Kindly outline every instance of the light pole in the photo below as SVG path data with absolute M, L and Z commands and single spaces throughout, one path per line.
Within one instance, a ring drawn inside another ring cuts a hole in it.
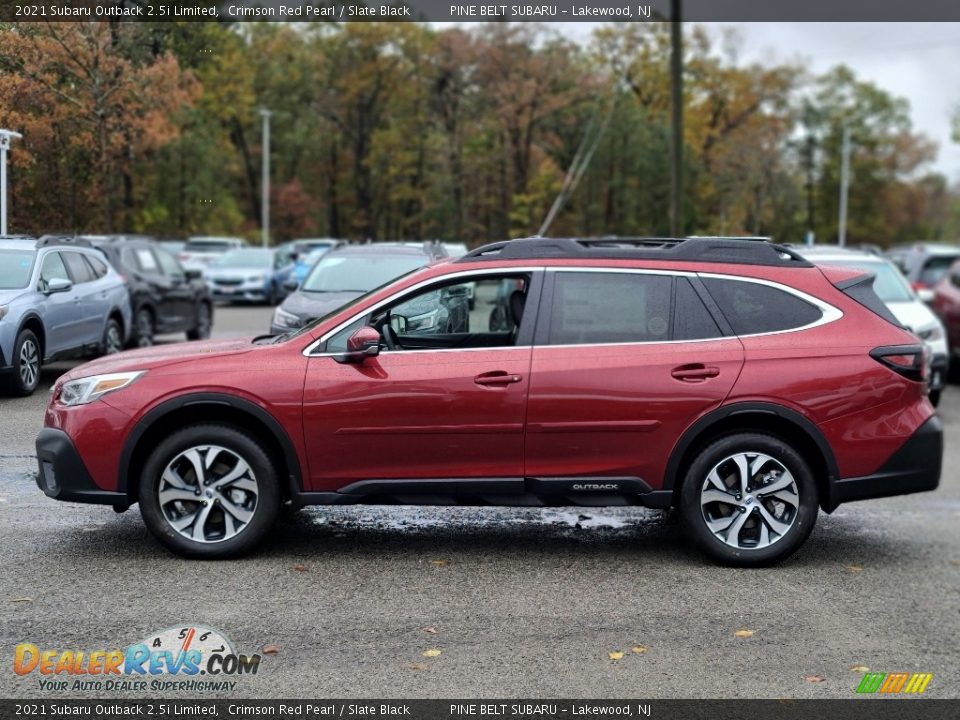
M 10 148 L 12 139 L 18 139 L 23 138 L 21 134 L 10 130 L 0 129 L 0 236 L 6 235 L 8 226 L 7 221 L 7 152 Z
M 850 165 L 850 132 L 849 125 L 845 124 L 843 130 L 842 150 L 838 228 L 838 245 L 844 248 L 846 240 L 846 232 L 848 209 L 848 200 Z
M 267 247 L 269 243 L 270 205 L 270 118 L 271 112 L 266 109 L 261 109 L 260 114 L 262 118 L 262 197 L 261 201 L 262 229 L 262 247 Z

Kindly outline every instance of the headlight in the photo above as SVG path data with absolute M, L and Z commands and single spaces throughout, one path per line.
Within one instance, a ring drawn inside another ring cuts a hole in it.
M 74 406 L 90 403 L 109 393 L 114 392 L 128 386 L 142 376 L 147 371 L 136 371 L 132 372 L 104 374 L 81 378 L 64 383 L 60 390 L 58 402 L 65 406 Z
M 407 320 L 406 329 L 407 332 L 425 330 L 433 328 L 437 322 L 439 314 L 439 307 L 429 312 L 408 318 Z
M 942 325 L 937 323 L 917 332 L 917 335 L 922 339 L 926 341 L 936 341 L 942 339 L 944 335 Z
M 303 320 L 299 317 L 293 314 L 284 311 L 278 307 L 275 311 L 273 318 L 273 324 L 279 326 L 294 329 L 300 328 L 303 324 Z
M 262 274 L 256 274 L 248 276 L 247 279 L 248 282 L 263 282 L 266 278 L 266 274 L 260 273 Z

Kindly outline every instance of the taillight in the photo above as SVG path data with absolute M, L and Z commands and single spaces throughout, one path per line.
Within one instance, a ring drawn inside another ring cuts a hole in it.
M 925 382 L 927 378 L 927 365 L 926 348 L 922 345 L 879 346 L 870 352 L 871 357 L 895 372 L 910 380 L 918 382 Z
M 928 289 L 928 285 L 922 282 L 916 281 L 911 283 L 911 288 L 916 292 L 923 290 Z

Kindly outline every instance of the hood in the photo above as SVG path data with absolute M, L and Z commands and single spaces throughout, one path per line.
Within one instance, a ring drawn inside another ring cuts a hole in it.
M 214 356 L 224 356 L 253 351 L 252 337 L 212 341 L 174 343 L 127 351 L 102 357 L 80 365 L 63 376 L 64 380 L 98 374 L 169 367 L 188 362 L 195 362 L 198 358 Z
M 282 310 L 305 320 L 312 320 L 326 315 L 358 297 L 364 293 L 352 292 L 327 292 L 317 293 L 313 292 L 297 291 L 286 298 L 281 306 Z
M 28 288 L 19 288 L 15 289 L 0 289 L 0 306 L 6 305 L 28 291 Z
M 909 328 L 913 331 L 918 331 L 935 323 L 939 322 L 937 318 L 927 305 L 919 301 L 911 301 L 909 302 L 893 302 L 887 303 L 887 306 L 901 324 Z

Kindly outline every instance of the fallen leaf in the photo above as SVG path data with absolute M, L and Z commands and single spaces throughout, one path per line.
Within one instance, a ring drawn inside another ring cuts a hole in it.
M 307 566 L 303 564 L 297 564 L 293 566 L 293 570 L 299 572 L 306 572 L 309 570 L 308 566 Z
M 624 656 L 624 652 L 619 651 L 608 652 L 608 656 L 611 661 L 617 661 L 621 660 Z
M 272 655 L 276 654 L 280 651 L 280 647 L 275 644 L 266 644 L 261 649 L 262 653 L 268 655 Z
M 853 573 L 857 573 L 862 572 L 864 568 L 859 565 L 846 565 L 846 570 Z
M 755 631 L 747 629 L 740 629 L 736 631 L 735 630 L 734 635 L 739 638 L 749 638 L 753 636 Z
M 436 628 L 431 626 L 432 627 L 426 627 L 422 629 L 425 632 L 431 634 L 437 634 L 438 632 Z
M 861 664 L 858 664 L 851 666 L 850 671 L 857 673 L 866 673 L 870 671 L 869 667 Z
M 632 647 L 631 651 L 636 654 L 644 654 L 648 652 L 647 646 L 641 645 L 637 645 Z
M 416 671 L 425 670 L 429 668 L 429 664 L 421 662 L 415 662 L 408 665 L 409 669 Z
M 821 683 L 826 681 L 826 678 L 820 675 L 804 675 L 804 680 L 809 683 Z
M 425 657 L 432 658 L 440 656 L 443 652 L 439 649 L 435 648 L 424 650 L 423 655 Z
M 26 603 L 33 602 L 33 599 L 29 597 L 18 597 L 9 599 L 9 602 L 14 603 Z
M 429 561 L 434 565 L 439 567 L 441 566 L 445 566 L 449 564 L 449 560 L 443 559 L 438 559 L 434 560 Z

